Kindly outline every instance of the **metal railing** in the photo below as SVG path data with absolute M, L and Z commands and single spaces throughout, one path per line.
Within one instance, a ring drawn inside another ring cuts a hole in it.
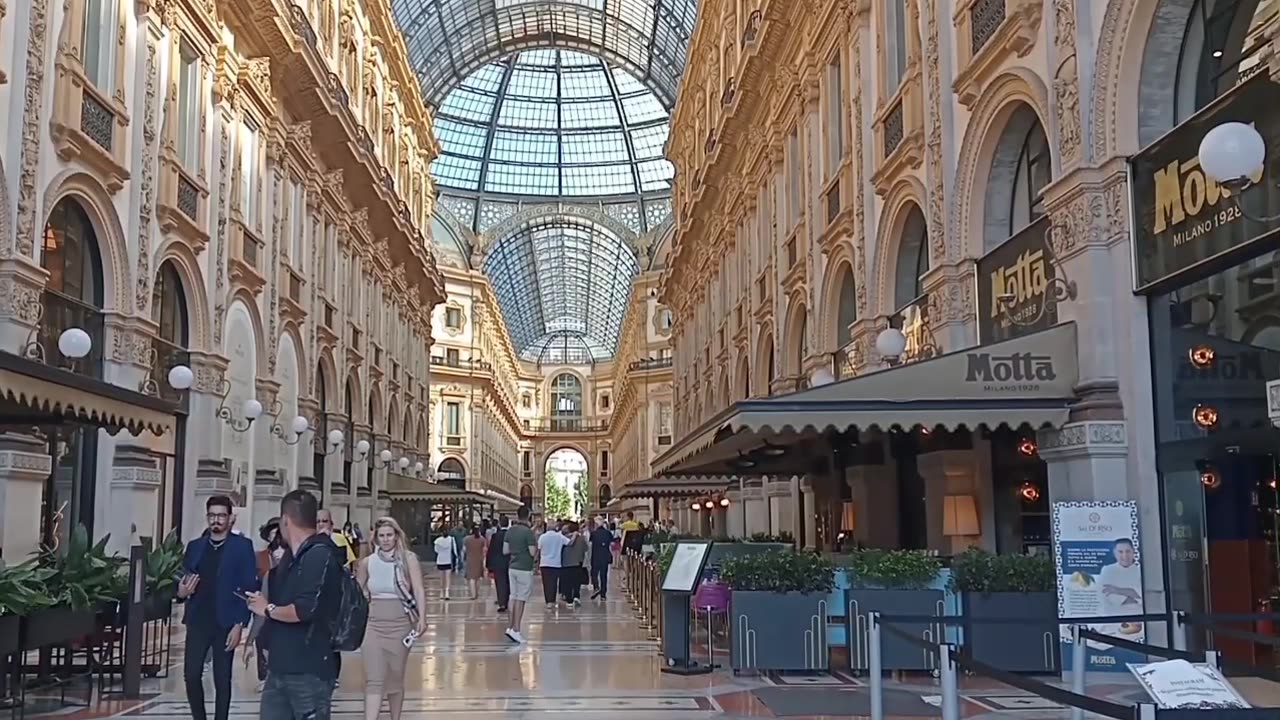
M 596 433 L 608 431 L 609 424 L 607 420 L 584 417 L 574 416 L 572 417 L 556 417 L 544 418 L 538 421 L 529 423 L 527 429 L 533 432 L 550 433 Z
M 653 641 L 663 636 L 663 617 L 661 597 L 661 572 L 658 562 L 653 557 L 645 557 L 625 551 L 621 558 L 624 577 L 624 593 L 631 607 L 636 614 L 641 628 L 647 632 L 647 637 Z

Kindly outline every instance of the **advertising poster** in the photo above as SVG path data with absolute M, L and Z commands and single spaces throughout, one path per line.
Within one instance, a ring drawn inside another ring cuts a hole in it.
M 1142 563 L 1138 533 L 1138 516 L 1136 503 L 1131 501 L 1069 501 L 1053 503 L 1052 514 L 1055 562 L 1058 578 L 1058 605 L 1060 618 L 1102 618 L 1144 615 Z M 1145 662 L 1145 656 L 1101 643 L 1089 641 L 1086 670 L 1124 672 L 1128 663 Z M 1145 642 L 1145 628 L 1142 623 L 1125 621 L 1108 622 L 1101 620 L 1088 623 L 1091 630 L 1135 642 Z M 1065 624 L 1060 627 L 1063 650 L 1063 667 L 1070 667 L 1070 626 Z

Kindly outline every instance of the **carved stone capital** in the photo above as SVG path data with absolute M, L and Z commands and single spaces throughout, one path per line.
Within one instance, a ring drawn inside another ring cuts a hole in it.
M 1037 434 L 1039 455 L 1047 461 L 1083 456 L 1126 456 L 1128 448 L 1126 424 L 1121 421 L 1096 421 L 1092 422 L 1069 423 L 1058 429 L 1042 430 Z

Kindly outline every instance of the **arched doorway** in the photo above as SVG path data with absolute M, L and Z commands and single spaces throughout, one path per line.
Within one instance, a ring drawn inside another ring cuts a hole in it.
M 77 373 L 102 379 L 104 280 L 98 237 L 86 210 L 77 199 L 67 197 L 58 202 L 50 214 L 43 236 L 41 265 L 50 274 L 42 298 L 42 314 L 37 334 L 39 347 L 45 361 L 57 365 L 65 365 Z M 97 428 L 68 423 L 49 430 L 46 436 L 53 467 L 43 490 L 41 540 L 44 545 L 66 547 L 70 531 L 83 524 L 93 537 L 98 437 Z M 93 341 L 89 356 L 73 362 L 60 356 L 58 341 L 63 332 L 72 328 L 84 330 Z
M 547 520 L 574 519 L 582 518 L 589 506 L 589 488 L 590 482 L 587 459 L 582 452 L 574 448 L 565 447 L 555 450 L 547 456 L 544 467 L 543 515 Z
M 893 311 L 899 312 L 916 301 L 923 293 L 923 277 L 929 269 L 927 224 L 919 206 L 912 203 L 907 210 L 899 243 L 894 276 Z
M 181 278 L 173 261 L 162 262 L 153 286 L 152 303 L 152 320 L 158 325 L 158 333 L 152 344 L 156 354 L 152 369 L 151 379 L 155 384 L 156 391 L 162 398 L 177 402 L 187 398 L 187 393 L 173 389 L 168 382 L 168 371 L 176 365 L 189 365 L 189 355 L 187 351 L 189 340 L 189 320 L 187 298 Z
M 604 510 L 612 500 L 612 490 L 610 484 L 606 483 L 602 483 L 599 487 L 598 492 L 598 502 L 597 507 Z
M 857 305 L 855 281 L 851 265 L 846 262 L 841 265 L 835 316 L 836 324 L 834 336 L 837 348 L 844 348 L 852 342 L 852 326 L 857 320 Z
M 583 398 L 583 390 L 581 381 L 577 376 L 570 373 L 561 373 L 554 378 L 551 384 L 552 432 L 574 431 L 579 428 L 582 420 Z
M 449 457 L 442 460 L 437 469 L 436 474 L 437 483 L 461 489 L 465 489 L 466 481 L 466 471 L 460 459 Z

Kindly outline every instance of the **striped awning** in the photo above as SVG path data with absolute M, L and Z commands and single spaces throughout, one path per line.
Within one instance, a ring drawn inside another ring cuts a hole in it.
M 626 485 L 615 498 L 619 499 L 679 497 L 690 497 L 714 494 L 723 492 L 732 484 L 736 484 L 737 480 L 736 476 L 718 475 L 696 476 L 660 475 Z

